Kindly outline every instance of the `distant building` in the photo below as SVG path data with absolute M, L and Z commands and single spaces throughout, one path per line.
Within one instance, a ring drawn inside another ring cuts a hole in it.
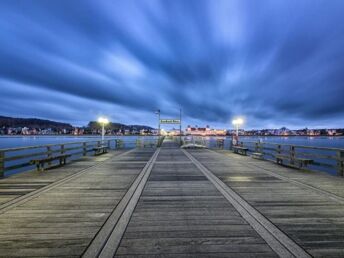
M 159 130 L 154 129 L 152 130 L 151 131 L 152 135 L 158 135 L 159 131 Z
M 329 129 L 328 128 L 327 133 L 329 136 L 333 136 L 337 135 L 337 133 L 335 129 Z
M 21 134 L 24 135 L 30 135 L 30 131 L 28 127 L 23 127 L 21 131 Z
M 192 127 L 189 125 L 186 130 L 185 133 L 186 135 L 203 136 L 225 136 L 227 133 L 228 132 L 224 129 L 212 129 L 208 127 L 210 126 L 202 127 L 197 127 L 199 126 Z

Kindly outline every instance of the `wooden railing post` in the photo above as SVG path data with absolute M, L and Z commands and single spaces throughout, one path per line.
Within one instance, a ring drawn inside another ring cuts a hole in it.
M 97 141 L 97 146 L 100 147 L 101 145 L 101 141 Z
M 118 139 L 116 139 L 116 149 L 119 149 L 120 147 L 120 140 Z
M 83 142 L 83 156 L 86 156 L 87 154 L 87 143 L 85 142 Z
M 47 157 L 50 158 L 52 157 L 51 146 L 47 146 Z M 51 165 L 51 161 L 49 161 L 48 163 L 49 167 Z
M 281 153 L 281 145 L 277 145 L 277 155 L 280 155 Z
M 295 146 L 290 146 L 290 164 L 293 165 L 295 164 L 295 159 L 296 155 L 295 150 Z
M 255 152 L 258 153 L 259 151 L 259 142 L 256 142 L 255 145 Z
M 337 175 L 342 176 L 344 176 L 344 151 L 337 151 Z
M 5 168 L 5 159 L 4 161 L 5 157 L 5 152 L 1 151 L 0 152 L 0 178 L 4 177 L 5 171 L 4 172 Z
M 63 145 L 62 143 L 60 153 L 63 154 L 65 153 L 64 143 Z

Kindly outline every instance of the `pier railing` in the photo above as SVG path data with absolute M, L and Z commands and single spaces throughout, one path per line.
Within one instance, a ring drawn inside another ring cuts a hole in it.
M 244 141 L 240 141 L 239 145 L 248 149 L 248 153 L 258 153 L 262 154 L 262 159 L 276 162 L 276 155 L 282 155 L 288 159 L 286 164 L 292 166 L 296 163 L 297 159 L 303 158 L 306 159 L 311 159 L 313 162 L 307 166 L 306 170 L 323 171 L 332 174 L 336 174 L 340 176 L 344 176 L 344 149 L 311 146 L 307 146 L 288 144 L 270 143 L 266 142 Z M 199 144 L 211 149 L 225 149 L 229 150 L 233 148 L 230 140 L 223 137 L 221 138 L 193 137 L 184 137 L 184 143 L 190 143 Z
M 240 145 L 249 149 L 249 152 L 260 153 L 262 154 L 264 159 L 272 161 L 276 161 L 276 155 L 282 155 L 288 157 L 289 165 L 294 165 L 298 158 L 310 159 L 314 161 L 306 168 L 310 170 L 315 170 L 328 172 L 332 174 L 336 174 L 340 176 L 344 176 L 344 149 L 310 146 L 288 144 L 270 143 L 265 142 L 243 141 L 238 142 Z
M 158 139 L 138 138 L 140 139 L 129 139 L 125 140 L 119 139 L 107 139 L 102 142 L 101 140 L 95 141 L 70 142 L 66 143 L 42 145 L 23 147 L 0 149 L 0 178 L 5 176 L 8 172 L 10 174 L 24 171 L 35 168 L 30 161 L 33 159 L 49 158 L 55 156 L 63 154 L 71 155 L 69 159 L 76 159 L 94 153 L 94 148 L 105 145 L 110 149 L 133 148 L 138 147 L 136 148 L 156 147 L 158 143 Z

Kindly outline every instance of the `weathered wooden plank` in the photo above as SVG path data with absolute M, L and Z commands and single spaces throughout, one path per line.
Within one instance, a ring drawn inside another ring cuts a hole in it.
M 188 157 L 203 173 L 216 187 L 226 198 L 239 212 L 245 219 L 264 239 L 269 245 L 278 255 L 283 256 L 287 256 L 306 257 L 310 257 L 309 254 L 283 232 L 281 231 L 248 203 L 243 199 L 235 192 L 224 184 L 220 179 L 215 176 L 211 172 L 189 153 L 184 150 L 183 151 Z
M 154 154 L 135 181 L 132 186 L 119 204 L 119 205 L 112 213 L 109 218 L 100 231 L 85 251 L 82 257 L 90 257 L 101 256 L 108 257 L 113 256 L 121 239 L 123 233 L 126 227 L 129 222 L 129 218 L 135 206 L 150 173 L 156 159 L 160 151 L 158 148 Z
M 223 252 L 230 253 L 232 252 L 237 253 L 271 253 L 271 249 L 265 244 L 216 244 L 210 245 L 205 244 L 195 245 L 196 240 L 191 239 L 183 245 L 171 245 L 168 243 L 163 244 L 164 238 L 163 240 L 153 241 L 150 242 L 150 245 L 142 246 L 137 246 L 133 245 L 127 246 L 121 245 L 117 253 L 118 255 L 125 254 L 145 254 L 156 255 L 166 253 L 172 253 L 179 254 L 188 253 L 190 254 L 207 253 L 211 256 L 211 253 Z
M 9 209 L 4 213 L 0 215 L 0 239 L 6 241 L 4 250 L 0 244 L 0 251 L 1 255 L 5 254 L 9 256 L 21 254 L 24 256 L 40 256 L 44 257 L 55 256 L 80 256 L 89 244 L 123 196 L 140 171 L 142 167 L 141 165 L 129 166 L 124 167 L 119 163 L 120 170 L 116 170 L 116 164 L 108 165 L 105 163 L 112 157 L 107 157 L 107 161 L 100 162 L 86 173 L 74 178 L 46 191 L 42 192 L 34 198 Z M 146 153 L 152 155 L 152 151 Z
M 328 242 L 331 247 L 336 246 L 337 250 L 344 250 L 341 237 L 339 237 L 343 232 L 343 217 L 344 207 L 341 203 L 341 197 L 338 193 L 342 187 L 343 183 L 341 178 L 337 178 L 317 173 L 312 174 L 290 169 L 278 167 L 268 162 L 251 160 L 244 158 L 239 161 L 235 160 L 231 155 L 227 155 L 227 161 L 222 161 L 219 154 L 212 155 L 211 159 L 220 161 L 217 163 L 209 162 L 208 153 L 194 152 L 192 151 L 196 158 L 202 157 L 202 163 L 227 185 L 233 189 L 271 221 L 286 233 L 311 254 L 325 254 L 327 251 L 329 257 L 333 254 L 326 246 L 326 239 L 329 238 Z M 317 245 L 319 241 L 325 241 L 325 243 Z M 280 180 L 271 180 L 272 176 Z M 323 247 L 323 252 L 319 252 Z M 227 166 L 231 163 L 231 167 Z M 265 184 L 263 180 L 267 180 Z M 317 252 L 313 252 L 316 248 Z
M 199 257 L 199 255 L 206 254 L 211 255 L 219 252 L 223 254 L 236 253 L 236 257 L 240 257 L 240 253 L 246 253 L 250 251 L 256 254 L 263 252 L 268 256 L 275 255 L 269 246 L 226 200 L 220 193 L 198 170 L 194 165 L 173 162 L 174 158 L 183 154 L 179 149 L 167 149 L 162 148 L 161 153 L 163 157 L 159 160 L 167 161 L 169 153 L 173 157 L 170 162 L 159 163 L 154 167 L 148 182 L 132 216 L 131 220 L 126 230 L 116 256 L 127 255 L 138 256 L 142 254 L 163 256 L 171 254 L 180 255 L 187 254 Z

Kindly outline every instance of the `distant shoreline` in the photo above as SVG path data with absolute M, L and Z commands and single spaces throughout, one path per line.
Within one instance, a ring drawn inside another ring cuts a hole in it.
M 86 137 L 92 138 L 101 137 L 101 135 L 94 135 L 90 134 L 84 135 L 57 135 L 52 134 L 48 135 L 0 135 L 1 138 L 12 138 L 33 137 L 69 137 L 84 138 L 88 138 Z M 239 135 L 239 139 L 241 137 L 280 137 L 284 138 L 293 137 L 313 137 L 317 138 L 322 137 L 344 137 L 344 135 L 332 135 L 334 136 L 328 135 L 286 135 L 288 136 L 282 135 L 263 135 L 265 136 L 259 135 Z M 106 135 L 105 138 L 116 137 L 157 137 L 157 135 Z M 207 136 L 199 135 L 193 135 L 196 137 L 231 137 L 232 135 L 221 136 L 211 135 Z M 191 135 L 182 135 L 185 136 L 193 136 Z
M 81 137 L 88 137 L 92 138 L 97 137 L 101 137 L 101 135 L 90 135 L 92 134 L 86 135 L 56 135 L 52 134 L 50 135 L 44 134 L 46 135 L 0 135 L 0 137 L 6 138 L 5 137 L 11 138 L 28 137 L 77 137 L 83 138 Z M 105 135 L 106 138 L 113 137 L 125 137 L 142 136 L 146 136 L 144 135 Z M 153 135 L 145 135 L 148 136 L 155 136 Z

